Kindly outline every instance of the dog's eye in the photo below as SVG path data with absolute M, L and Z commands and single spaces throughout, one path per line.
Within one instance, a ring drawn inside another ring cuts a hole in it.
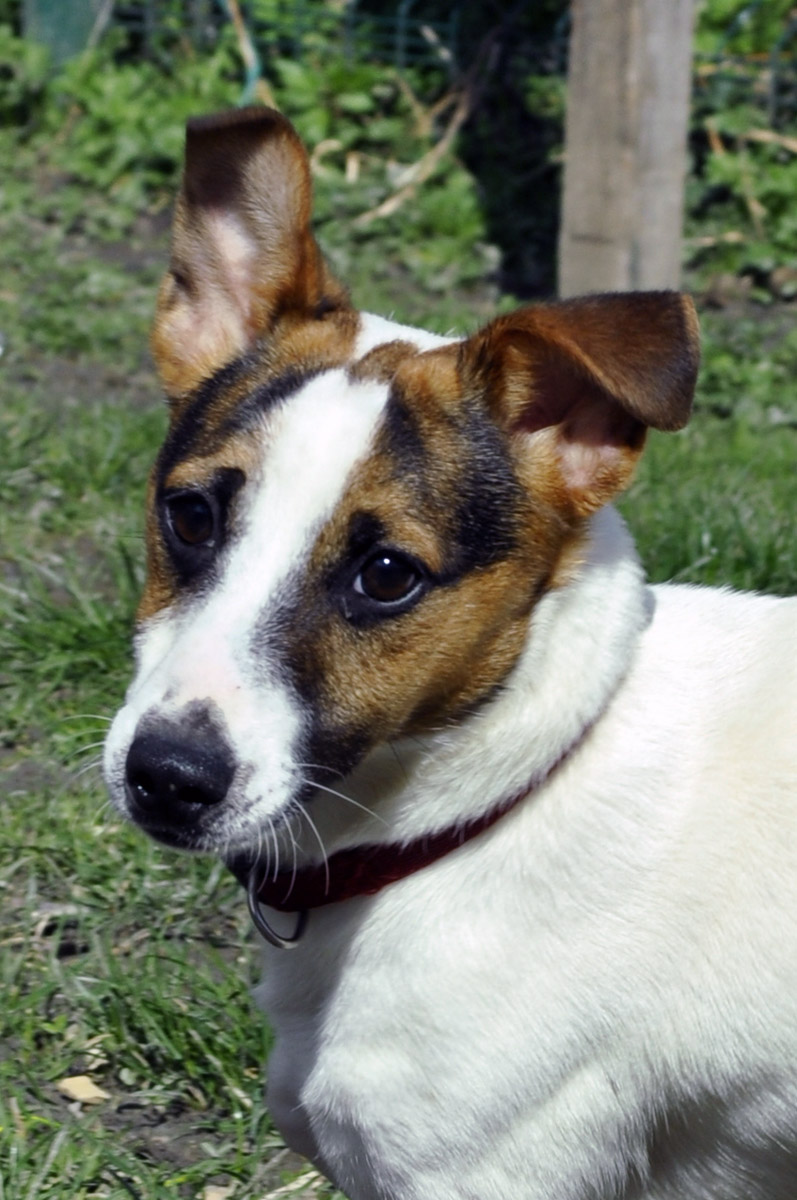
M 216 522 L 213 507 L 203 494 L 197 492 L 187 492 L 170 497 L 166 502 L 168 518 L 171 529 L 179 541 L 191 547 L 211 545 L 214 539 Z
M 422 581 L 422 577 L 418 569 L 410 559 L 397 552 L 389 550 L 380 550 L 365 563 L 354 581 L 354 590 L 379 604 L 392 605 L 407 599 L 418 589 Z

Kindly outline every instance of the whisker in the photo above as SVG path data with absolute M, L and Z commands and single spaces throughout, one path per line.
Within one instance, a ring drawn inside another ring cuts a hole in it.
M 405 740 L 412 742 L 423 750 L 428 750 L 428 743 L 421 738 L 420 735 L 406 735 Z M 439 733 L 445 731 L 445 727 L 441 726 L 431 730 L 432 733 Z
M 390 741 L 389 747 L 396 762 L 403 774 L 406 780 L 409 781 L 409 774 L 401 760 L 397 749 L 394 743 Z
M 317 840 L 322 853 L 325 872 L 325 887 L 328 892 L 330 882 L 330 876 L 328 859 L 326 850 L 319 832 L 306 807 L 300 807 L 299 812 L 307 821 Z
M 384 825 L 388 825 L 388 822 L 379 814 L 360 802 L 345 794 L 308 778 L 303 776 L 302 781 L 319 790 L 343 800 L 348 804 L 361 810 L 368 815 L 379 821 Z
M 119 815 L 117 811 L 112 805 L 109 797 L 106 795 L 98 801 L 95 816 L 95 820 L 105 823 L 111 815 L 118 817 Z
M 67 760 L 85 755 L 90 751 L 105 746 L 105 739 L 102 739 L 77 748 L 69 753 Z
M 258 825 L 257 833 L 258 837 L 257 856 L 256 862 L 259 864 L 262 859 L 265 858 L 265 867 L 264 878 L 267 877 L 270 867 L 270 849 L 264 843 L 263 828 Z
M 300 762 L 296 764 L 299 769 L 309 769 L 326 771 L 336 775 L 340 778 L 344 778 L 344 772 L 335 768 L 321 764 L 307 763 Z
M 114 719 L 106 715 L 93 713 L 80 713 L 78 714 L 71 714 L 62 718 L 64 722 L 91 719 L 100 721 L 104 723 L 111 724 Z
M 100 756 L 83 765 L 77 770 L 70 773 L 72 781 L 75 782 L 83 776 L 95 770 L 101 769 L 103 760 Z
M 272 840 L 274 848 L 274 865 L 272 881 L 276 881 L 279 871 L 279 845 L 275 825 L 273 820 L 270 816 L 268 819 L 268 831 Z
M 298 869 L 298 860 L 297 856 L 298 848 L 296 839 L 291 824 L 291 818 L 296 810 L 293 803 L 289 808 L 286 814 L 286 828 L 291 841 L 292 851 L 292 868 L 290 885 L 285 896 L 290 896 L 295 883 Z

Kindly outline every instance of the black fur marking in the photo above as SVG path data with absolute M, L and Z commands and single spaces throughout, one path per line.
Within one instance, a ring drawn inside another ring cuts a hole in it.
M 428 452 L 415 416 L 400 394 L 396 389 L 391 389 L 385 409 L 380 435 L 388 452 L 396 458 L 398 468 L 402 474 L 409 473 L 414 477 L 419 475 L 428 459 Z
M 383 543 L 386 538 L 386 532 L 384 524 L 375 514 L 368 512 L 355 512 L 350 519 L 348 533 L 347 557 L 349 561 L 353 561 Z
M 226 364 L 198 386 L 188 399 L 180 415 L 169 430 L 157 460 L 157 476 L 159 485 L 177 463 L 198 451 L 206 454 L 210 448 L 208 443 L 215 440 L 215 434 L 208 417 L 220 393 L 239 382 L 242 376 L 253 367 L 255 360 L 250 356 L 242 356 Z
M 322 320 L 331 313 L 337 313 L 348 306 L 324 294 L 313 308 L 312 316 L 318 320 Z
M 517 518 L 526 494 L 515 475 L 506 438 L 480 407 L 466 406 L 453 424 L 451 446 L 460 468 L 455 497 L 441 491 L 437 478 L 437 466 L 422 435 L 411 404 L 394 387 L 389 397 L 380 434 L 380 445 L 395 461 L 397 474 L 410 482 L 420 511 L 429 510 L 429 520 L 439 525 L 443 520 L 447 547 L 446 568 L 437 581 L 441 585 L 455 582 L 471 570 L 487 567 L 509 556 L 517 543 Z
M 350 772 L 371 746 L 366 732 L 328 724 L 329 713 L 325 718 L 323 702 L 323 680 L 319 678 L 312 651 L 314 631 L 335 615 L 331 612 L 332 602 L 324 588 L 314 590 L 310 593 L 303 591 L 301 575 L 296 573 L 283 582 L 278 593 L 256 622 L 250 641 L 250 649 L 254 662 L 267 662 L 272 671 L 276 670 L 280 682 L 293 692 L 305 717 L 300 745 L 295 752 L 298 761 L 317 764 L 308 774 L 320 783 L 330 783 L 329 775 L 337 777 Z M 308 782 L 299 799 L 308 800 L 316 790 Z M 297 644 L 303 648 L 299 654 L 291 651 Z
M 524 496 L 523 490 L 515 476 L 504 437 L 491 421 L 480 414 L 474 414 L 467 424 L 464 432 L 468 453 L 463 465 L 460 490 L 451 531 L 451 542 L 456 549 L 449 558 L 451 574 L 457 578 L 475 569 L 487 567 L 509 556 L 517 542 L 517 514 Z
M 298 798 L 305 803 L 318 794 L 315 783 L 334 787 L 336 782 L 351 773 L 372 747 L 372 740 L 365 731 L 325 725 L 319 720 L 316 706 L 307 725 L 299 753 L 300 761 L 319 765 L 307 770 L 304 785 Z
M 219 431 L 220 437 L 225 437 L 232 433 L 247 429 L 265 413 L 296 394 L 303 386 L 322 373 L 323 367 L 309 369 L 289 369 L 258 387 L 242 402 L 238 405 L 234 412 L 221 426 Z
M 232 434 L 249 428 L 264 413 L 296 394 L 304 385 L 322 372 L 322 368 L 290 369 L 258 386 L 235 405 L 232 412 L 222 420 L 214 420 L 214 409 L 228 389 L 240 384 L 245 375 L 257 369 L 259 359 L 252 355 L 233 360 L 199 385 L 170 429 L 160 453 L 157 464 L 159 486 L 178 462 L 193 456 L 210 454 Z

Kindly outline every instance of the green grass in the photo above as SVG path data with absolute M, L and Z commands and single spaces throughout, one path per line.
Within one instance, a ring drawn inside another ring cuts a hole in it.
M 797 435 L 794 429 L 753 430 L 742 421 L 722 421 L 709 415 L 697 415 L 692 426 L 676 437 L 653 436 L 634 485 L 620 506 L 634 532 L 649 575 L 653 581 L 671 580 L 789 594 L 797 591 L 797 553 L 793 524 Z
M 2 919 L 0 1041 L 0 1200 L 199 1198 L 212 1183 L 234 1188 L 238 1199 L 272 1195 L 303 1166 L 282 1150 L 261 1100 L 269 1032 L 249 1001 L 258 956 L 237 885 L 209 861 L 173 856 L 121 824 L 107 806 L 97 767 L 104 730 L 130 676 L 129 633 L 142 570 L 142 504 L 147 473 L 166 420 L 144 349 L 155 282 L 167 250 L 162 234 L 99 249 L 18 214 L 1 231 L 3 255 L 0 439 L 0 762 L 4 778 L 4 815 L 0 833 Z M 797 342 L 778 314 L 759 313 L 755 321 L 708 321 L 706 371 L 693 424 L 678 436 L 655 435 L 624 508 L 652 576 L 786 592 L 797 591 L 797 552 L 793 536 L 797 426 L 793 384 Z M 494 296 L 467 277 L 440 305 L 395 250 L 383 257 L 371 282 L 362 262 L 355 281 L 356 301 L 412 322 L 436 310 L 441 327 L 471 328 L 486 317 Z M 111 1097 L 94 1108 L 72 1105 L 56 1087 L 60 1079 L 86 1073 Z M 310 1178 L 300 1196 L 330 1194 Z M 341 243 L 335 250 L 342 262 L 357 255 Z
M 620 506 L 635 533 L 650 578 L 759 590 L 787 595 L 797 592 L 797 540 L 794 536 L 793 519 L 797 489 L 797 344 L 792 315 L 752 309 L 754 320 L 703 315 L 704 360 L 697 392 L 695 415 L 686 429 L 676 435 L 652 434 L 636 480 Z

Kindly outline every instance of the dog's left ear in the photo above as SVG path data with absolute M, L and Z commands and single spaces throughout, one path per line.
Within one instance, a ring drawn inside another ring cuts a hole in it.
M 283 315 L 321 316 L 349 305 L 346 292 L 330 275 L 311 230 L 311 182 L 308 156 L 294 128 L 280 113 L 264 107 L 255 107 L 194 119 L 187 124 L 184 172 L 175 210 L 170 267 L 160 288 L 151 344 L 164 387 L 170 398 L 180 398 L 260 339 L 267 339 L 275 321 Z
M 481 393 L 495 420 L 515 438 L 521 460 L 528 452 L 538 479 L 542 467 L 562 506 L 579 515 L 587 515 L 608 501 L 629 482 L 649 428 L 679 430 L 689 419 L 699 359 L 699 334 L 696 314 L 691 299 L 674 291 L 591 296 L 571 301 L 531 306 L 495 320 L 461 346 L 459 368 L 466 394 Z

